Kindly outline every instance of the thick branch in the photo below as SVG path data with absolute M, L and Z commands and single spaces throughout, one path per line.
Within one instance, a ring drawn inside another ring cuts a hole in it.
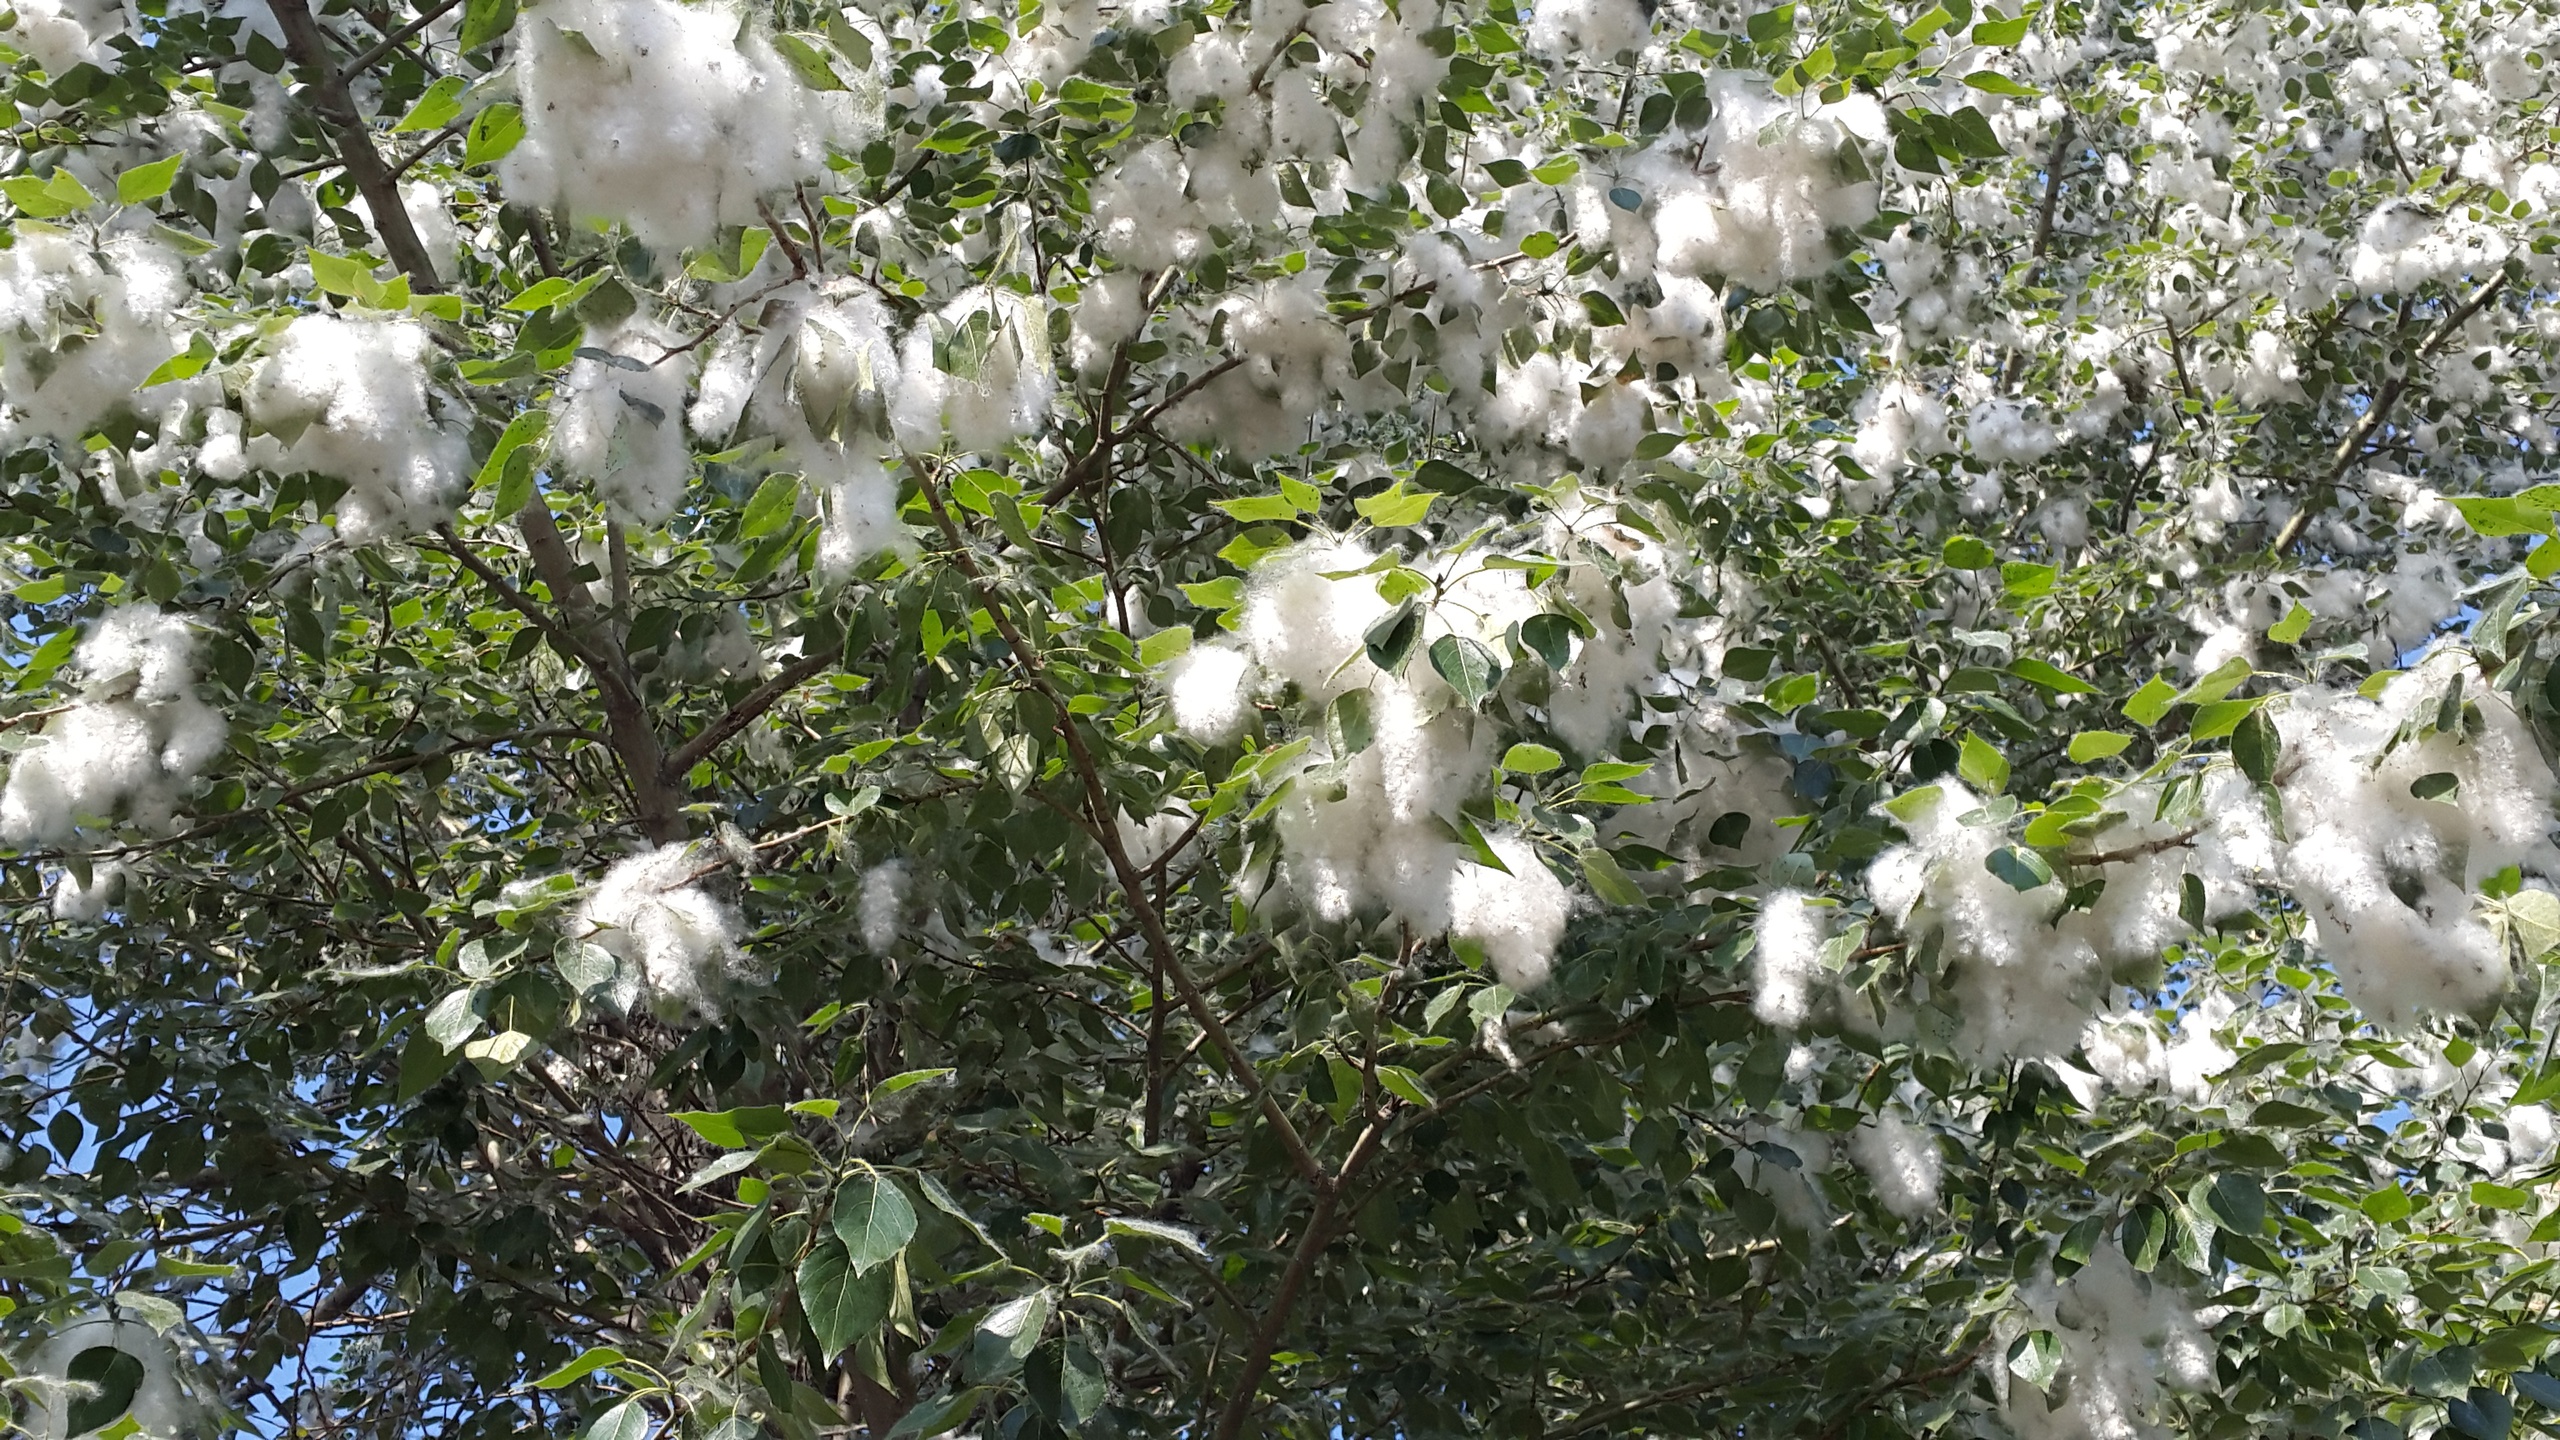
M 1214 1432 L 1214 1440 L 1235 1440 L 1253 1410 L 1261 1379 L 1266 1375 L 1280 1334 L 1315 1263 L 1332 1239 L 1331 1226 L 1338 1195 L 1331 1187 L 1319 1190 L 1311 1215 L 1261 1322 L 1257 1327 L 1243 1360 L 1243 1368 L 1223 1407 Z
M 330 62 L 328 40 L 305 0 L 268 0 L 268 5 L 286 39 L 286 46 L 304 78 L 310 103 L 329 134 L 345 170 L 370 209 L 372 223 L 393 263 L 409 278 L 413 291 L 439 291 L 440 281 L 410 221 L 395 178 L 374 146 L 372 135 L 347 92 L 345 75 Z
M 826 669 L 837 657 L 822 653 L 802 657 L 757 689 L 666 758 L 663 773 L 670 784 L 680 784 L 685 773 L 810 678 Z
M 608 740 L 630 783 L 640 826 L 653 843 L 670 844 L 686 838 L 681 791 L 666 779 L 666 753 L 630 676 L 624 657 L 604 632 L 591 597 L 575 577 L 575 564 L 544 500 L 537 496 L 518 517 L 537 570 L 567 623 L 556 622 L 540 606 L 469 550 L 449 523 L 438 527 L 446 549 L 559 645 L 585 663 L 596 680 L 606 709 Z

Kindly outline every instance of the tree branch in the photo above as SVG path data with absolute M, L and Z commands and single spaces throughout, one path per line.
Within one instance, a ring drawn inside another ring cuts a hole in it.
M 1182 963 L 1159 914 L 1148 897 L 1144 871 L 1131 861 L 1121 837 L 1100 769 L 1070 711 L 1049 680 L 1037 654 L 1022 635 L 949 512 L 930 469 L 910 455 L 905 462 L 914 473 L 959 568 L 975 588 L 1029 685 L 1049 701 L 1085 796 L 1087 828 L 1106 855 L 1153 954 L 1164 967 L 1181 1000 L 1221 1054 L 1232 1074 L 1273 1128 L 1298 1171 L 1322 1196 L 1334 1179 L 1315 1158 L 1278 1100 L 1269 1093 L 1251 1060 L 1237 1044 Z
M 365 72 L 400 45 L 420 32 L 436 20 L 461 5 L 464 0 L 442 0 L 422 10 L 415 20 L 387 34 L 375 44 L 348 62 L 341 70 L 342 76 L 353 76 Z
M 599 641 L 598 613 L 584 586 L 575 579 L 575 564 L 543 498 L 536 496 L 517 517 L 535 565 L 567 623 L 556 622 L 535 602 L 469 550 L 449 522 L 437 527 L 445 548 L 567 652 L 584 662 L 596 679 L 606 710 L 608 742 L 626 774 L 640 827 L 653 843 L 669 844 L 686 838 L 681 791 L 667 781 L 665 752 L 618 646 L 605 636 Z
M 822 653 L 801 657 L 749 695 L 664 759 L 664 774 L 669 784 L 682 784 L 682 777 L 704 758 L 809 679 L 826 669 L 838 657 Z
M 2392 413 L 2418 367 L 2450 334 L 2480 311 L 2508 282 L 2503 270 L 2476 289 L 2462 305 L 2447 315 L 2418 347 L 2405 371 L 2388 381 L 2333 453 L 2327 473 L 2276 535 L 2270 550 L 2279 556 L 2295 546 L 2314 517 L 2326 509 L 2337 483 Z
M 374 228 L 394 264 L 409 278 L 413 291 L 434 292 L 443 286 L 413 227 L 399 193 L 397 180 L 383 161 L 346 88 L 346 75 L 330 64 L 328 40 L 305 0 L 266 0 L 286 39 L 286 48 L 303 74 L 312 108 L 330 134 L 342 166 L 367 203 Z

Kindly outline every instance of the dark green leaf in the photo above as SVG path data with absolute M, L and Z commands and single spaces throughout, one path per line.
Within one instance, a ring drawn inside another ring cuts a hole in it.
M 823 1352 L 832 1358 L 858 1340 L 877 1331 L 887 1318 L 891 1300 L 892 1268 L 877 1264 L 857 1271 L 845 1244 L 834 1235 L 821 1236 L 797 1268 L 799 1301 Z
M 832 1228 L 844 1243 L 852 1266 L 859 1273 L 891 1260 L 915 1234 L 916 1220 L 913 1208 L 897 1185 L 884 1177 L 868 1173 L 849 1180 L 837 1191 L 831 1217 Z
M 2251 711 L 2232 732 L 2232 750 L 2235 761 L 2248 779 L 2261 784 L 2271 783 L 2282 760 L 2283 746 L 2280 735 L 2272 719 L 2260 708 Z
M 1471 707 L 1477 705 L 1498 685 L 1503 672 L 1500 663 L 1485 646 L 1469 637 L 1445 635 L 1430 644 L 1429 655 L 1433 669 L 1455 690 L 1462 701 Z

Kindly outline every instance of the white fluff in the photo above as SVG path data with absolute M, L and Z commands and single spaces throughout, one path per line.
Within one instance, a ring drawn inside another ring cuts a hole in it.
M 22 231 L 13 247 L 0 252 L 0 395 L 0 445 L 42 438 L 70 450 L 117 412 L 132 411 L 158 431 L 163 464 L 175 458 L 175 440 L 190 412 L 219 401 L 219 386 L 208 377 L 144 390 L 139 386 L 159 364 L 188 347 L 180 310 L 193 295 L 177 257 L 155 241 L 135 236 L 118 237 L 93 250 L 67 234 Z
M 1883 134 L 1883 112 L 1870 97 L 1860 96 L 1806 114 L 1771 92 L 1760 76 L 1720 71 L 1708 85 L 1716 108 L 1706 141 L 1717 168 L 1700 177 L 1679 156 L 1687 147 L 1676 139 L 1651 169 L 1660 198 L 1653 213 L 1661 267 L 1676 274 L 1719 275 L 1765 293 L 1822 271 L 1835 259 L 1827 232 L 1861 225 L 1876 215 L 1880 190 L 1873 181 L 1846 181 L 1837 173 L 1836 153 L 1851 135 Z
M 1572 897 L 1526 842 L 1513 835 L 1487 837 L 1489 848 L 1502 860 L 1508 874 L 1469 861 L 1460 863 L 1451 883 L 1450 934 L 1480 945 L 1501 981 L 1517 993 L 1535 990 L 1546 982 L 1572 910 Z
M 911 551 L 914 543 L 899 513 L 897 482 L 878 459 L 865 454 L 846 454 L 830 468 L 812 467 L 808 472 L 822 499 L 822 520 L 817 561 L 822 574 L 839 579 L 876 554 Z
M 2282 787 L 2295 842 L 2284 858 L 2284 876 L 2316 922 L 2317 942 L 2351 1001 L 2378 1025 L 2403 1029 L 2426 1016 L 2469 1012 L 2493 1000 L 2507 984 L 2507 963 L 2490 928 L 2474 915 L 2471 896 L 2483 878 L 2513 864 L 2546 875 L 2560 868 L 2548 835 L 2557 784 L 2507 697 L 2489 690 L 2464 654 L 2448 649 L 2391 681 L 2377 702 L 2312 690 L 2299 691 L 2277 717 L 2291 765 Z M 2431 722 L 2440 696 L 2458 674 L 2484 726 L 2477 736 L 2441 732 L 2385 750 L 2403 724 Z M 2411 783 L 2435 773 L 2451 773 L 2461 786 L 2454 803 L 2416 799 Z
M 863 874 L 858 903 L 858 920 L 865 947 L 875 954 L 885 954 L 893 948 L 906 930 L 905 908 L 910 887 L 909 866 L 902 860 L 891 860 L 872 867 Z
M 1047 419 L 1056 379 L 1048 345 L 1045 312 L 1035 303 L 1001 290 L 980 290 L 961 295 L 935 316 L 919 321 L 906 336 L 899 353 L 901 384 L 891 398 L 890 420 L 898 442 L 910 450 L 989 452 L 1043 427 Z M 949 369 L 937 364 L 937 350 Z
M 1943 1160 L 1933 1133 L 1889 1111 L 1875 1115 L 1850 1134 L 1847 1144 L 1852 1160 L 1868 1178 L 1882 1204 L 1891 1214 L 1908 1221 L 1923 1220 L 1938 1209 Z
M 618 519 L 654 527 L 671 517 L 682 500 L 693 464 L 683 419 L 689 357 L 667 355 L 676 342 L 662 327 L 634 317 L 610 333 L 589 332 L 583 348 L 601 351 L 614 359 L 576 359 L 560 389 L 550 453 L 566 475 L 591 479 Z
M 68 1369 L 82 1353 L 101 1346 L 116 1349 L 140 1362 L 143 1377 L 124 1416 L 138 1426 L 138 1440 L 172 1440 L 188 1431 L 197 1410 L 180 1385 L 175 1354 L 169 1341 L 140 1320 L 99 1315 L 62 1326 L 31 1358 L 23 1371 L 34 1383 L 34 1411 L 29 1433 L 38 1440 L 70 1440 L 69 1413 L 74 1400 L 68 1385 Z
M 1817 988 L 1825 976 L 1822 956 L 1826 927 L 1802 891 L 1782 890 L 1765 899 L 1755 928 L 1754 1013 L 1766 1024 L 1791 1029 L 1800 1027 L 1810 1018 Z
M 527 132 L 498 170 L 510 201 L 561 207 L 571 218 L 621 221 L 652 246 L 673 249 L 705 245 L 722 225 L 757 225 L 759 201 L 800 181 L 825 177 L 826 142 L 832 138 L 856 148 L 862 131 L 850 108 L 808 91 L 762 36 L 742 27 L 740 12 L 727 3 L 688 5 L 669 0 L 553 0 L 527 13 L 514 34 L 522 48 L 518 80 Z
M 75 664 L 90 684 L 90 693 L 47 723 L 40 743 L 20 752 L 0 793 L 0 838 L 18 846 L 68 843 L 82 830 L 126 818 L 147 829 L 164 828 L 199 774 L 226 744 L 227 727 L 221 713 L 195 698 L 190 636 L 184 619 L 146 603 L 119 608 L 102 619 L 75 652 Z
M 629 857 L 613 866 L 578 908 L 571 927 L 572 938 L 590 940 L 616 956 L 652 998 L 706 1012 L 719 1010 L 723 983 L 744 958 L 738 942 L 738 919 L 728 906 L 704 889 L 696 874 L 711 865 L 707 852 L 689 843 L 673 843 Z
M 1164 682 L 1175 727 L 1184 735 L 1205 744 L 1224 743 L 1239 734 L 1250 716 L 1254 669 L 1251 658 L 1241 647 L 1215 642 L 1198 644 L 1166 665 Z
M 1651 26 L 1644 9 L 1634 0 L 1538 0 L 1532 9 L 1528 40 L 1533 52 L 1554 59 L 1577 58 L 1604 63 L 1627 51 L 1643 49 Z
M 122 892 L 127 873 L 123 862 L 107 862 L 93 867 L 88 883 L 84 884 L 69 870 L 62 871 L 56 880 L 50 903 L 51 914 L 58 921 L 92 923 L 102 918 L 110 906 Z
M 2200 1392 L 2214 1387 L 2216 1346 L 2197 1318 L 2194 1308 L 2172 1288 L 2133 1269 L 2113 1240 L 2100 1244 L 2084 1267 L 2065 1282 L 2032 1286 L 2023 1296 L 2036 1321 L 2061 1336 L 2069 1394 L 2056 1406 L 2012 1375 L 2001 1361 L 2006 1346 L 1991 1346 L 1985 1366 L 2006 1396 L 2001 1417 L 2021 1440 L 2134 1440 L 2158 1433 L 2150 1419 L 2164 1391 Z
M 247 442 L 246 459 L 254 467 L 276 473 L 312 471 L 344 481 L 351 487 L 338 508 L 340 533 L 356 541 L 412 534 L 449 517 L 468 457 L 463 429 L 444 420 L 427 384 L 425 364 L 433 344 L 423 326 L 404 320 L 349 319 L 327 314 L 307 314 L 293 321 L 275 343 L 244 396 L 248 417 L 265 431 Z

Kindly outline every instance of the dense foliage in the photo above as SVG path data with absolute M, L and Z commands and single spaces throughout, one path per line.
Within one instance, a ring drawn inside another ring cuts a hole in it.
M 2552 379 L 2560 332 L 2548 6 L 2283 0 L 1812 0 L 1754 13 L 1705 0 L 864 0 L 16 0 L 0 156 L 0 550 L 8 567 L 0 1295 L 18 1421 L 37 1434 L 932 1436 L 2251 1435 L 2503 1437 L 2556 1413 L 2550 954 L 2560 943 Z

